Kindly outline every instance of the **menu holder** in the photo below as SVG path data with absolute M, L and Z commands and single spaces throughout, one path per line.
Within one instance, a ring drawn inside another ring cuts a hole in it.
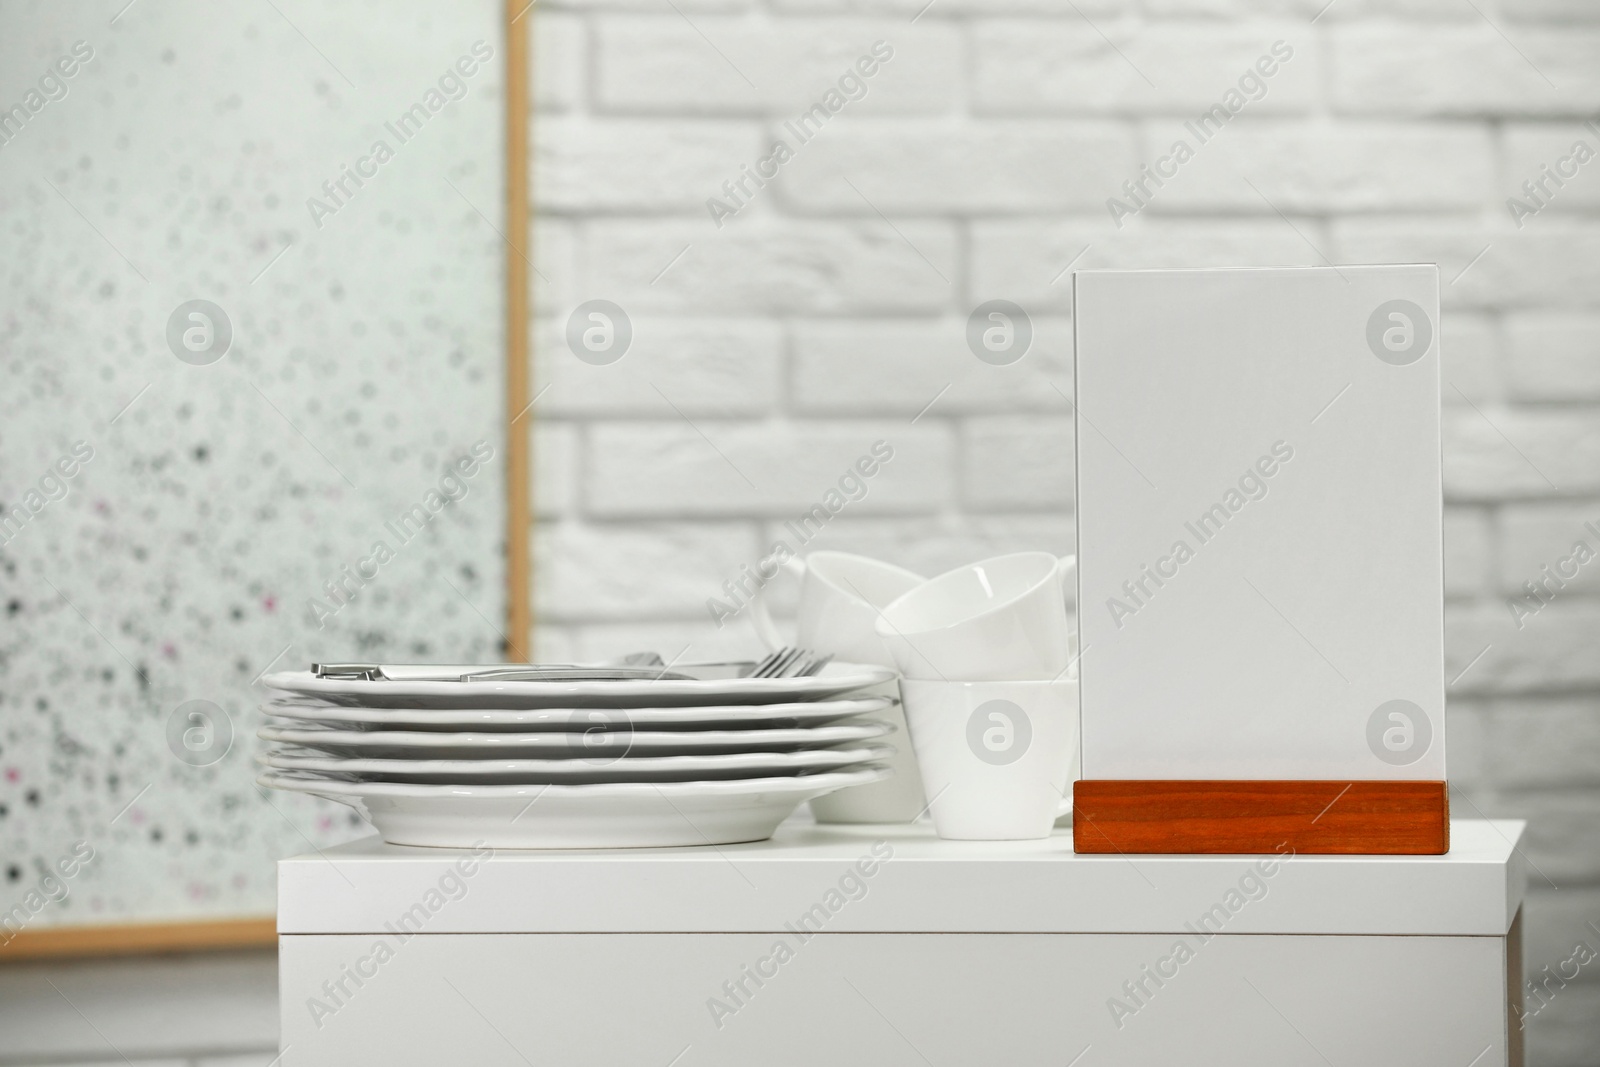
M 1438 273 L 1433 264 L 1299 268 L 1079 272 L 1074 275 L 1082 773 L 1074 792 L 1074 849 L 1086 853 L 1241 853 L 1438 854 L 1449 850 L 1444 721 Z

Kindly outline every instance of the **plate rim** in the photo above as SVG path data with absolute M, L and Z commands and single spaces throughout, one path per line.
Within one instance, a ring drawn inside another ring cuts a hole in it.
M 803 765 L 808 761 L 792 758 L 803 756 L 813 760 L 830 753 L 849 753 L 856 757 L 837 764 L 840 768 L 874 762 L 886 762 L 897 753 L 893 745 L 869 745 L 861 749 L 847 748 L 814 749 L 795 752 L 742 752 L 634 757 L 624 755 L 595 766 L 583 758 L 561 759 L 450 760 L 402 760 L 379 758 L 302 757 L 269 752 L 258 753 L 257 762 L 274 770 L 297 771 L 308 773 L 466 773 L 475 768 L 494 768 L 483 773 L 561 773 L 569 770 L 575 776 L 588 772 L 635 769 L 640 771 L 669 770 L 689 767 L 693 761 L 711 760 L 716 762 L 691 768 L 709 771 L 736 765 L 736 761 L 757 757 L 779 759 L 774 770 Z M 334 768 L 288 767 L 273 763 L 273 759 L 298 759 L 329 763 L 350 768 L 342 772 Z M 357 768 L 351 764 L 387 763 L 394 766 Z M 450 764 L 443 768 L 423 766 L 428 764 Z M 508 766 L 534 764 L 539 766 Z
M 319 742 L 283 737 L 284 733 L 304 735 L 340 735 L 320 742 L 335 747 L 352 747 L 375 744 L 422 749 L 460 747 L 490 749 L 533 743 L 533 739 L 552 739 L 551 749 L 564 743 L 553 739 L 581 736 L 581 731 L 550 730 L 517 732 L 380 731 L 309 727 L 300 720 L 290 720 L 286 723 L 268 722 L 257 728 L 256 738 L 271 743 L 315 747 Z M 826 722 L 810 726 L 739 730 L 634 730 L 630 732 L 636 742 L 640 734 L 648 735 L 650 744 L 660 743 L 665 747 L 668 738 L 678 743 L 707 743 L 706 734 L 729 743 L 776 743 L 773 738 L 748 735 L 795 734 L 816 734 L 835 729 L 871 730 L 864 734 L 824 741 L 827 746 L 872 741 L 898 732 L 893 723 L 870 719 L 857 722 Z M 267 736 L 267 731 L 276 731 L 280 736 Z
M 309 703 L 298 701 L 273 701 L 257 706 L 262 714 L 291 720 L 378 723 L 424 723 L 447 726 L 489 723 L 531 724 L 566 714 L 569 724 L 579 715 L 609 714 L 631 726 L 665 723 L 689 723 L 707 721 L 759 722 L 786 718 L 821 719 L 827 716 L 836 719 L 881 713 L 896 705 L 897 699 L 886 694 L 805 701 L 789 701 L 767 704 L 691 705 L 624 708 L 571 707 L 511 708 L 385 708 Z
M 348 781 L 295 778 L 270 772 L 258 775 L 255 783 L 263 787 L 322 796 L 333 801 L 364 800 L 369 796 L 390 799 L 503 799 L 539 796 L 554 790 L 557 798 L 627 797 L 657 793 L 689 797 L 725 794 L 737 796 L 767 792 L 800 792 L 822 786 L 824 791 L 885 780 L 893 772 L 883 764 L 865 763 L 845 769 L 814 774 L 757 778 L 636 783 L 632 782 L 561 785 L 471 785 Z
M 553 696 L 625 698 L 657 691 L 665 696 L 714 694 L 722 692 L 740 693 L 829 691 L 840 693 L 884 683 L 898 676 L 896 669 L 881 665 L 834 661 L 821 674 L 780 678 L 688 679 L 665 679 L 639 682 L 623 681 L 558 682 L 514 681 L 468 683 L 425 680 L 372 680 L 318 677 L 309 671 L 278 671 L 264 675 L 259 681 L 268 689 L 311 696 L 322 694 L 351 696 L 378 695 L 394 698 L 460 697 L 465 686 L 470 685 L 474 691 L 506 697 L 536 697 Z

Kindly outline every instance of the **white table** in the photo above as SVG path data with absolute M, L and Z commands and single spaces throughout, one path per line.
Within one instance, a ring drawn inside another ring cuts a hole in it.
M 1521 1043 L 1507 1003 L 1521 989 L 1517 917 L 1526 882 L 1520 822 L 1455 821 L 1450 854 L 1437 857 L 1074 856 L 1067 831 L 1045 842 L 939 842 L 926 827 L 824 827 L 789 822 L 770 842 L 712 848 L 492 854 L 391 846 L 372 838 L 280 862 L 279 912 L 283 1065 L 413 1064 L 868 1065 L 1308 1064 L 1483 1067 L 1520 1062 Z

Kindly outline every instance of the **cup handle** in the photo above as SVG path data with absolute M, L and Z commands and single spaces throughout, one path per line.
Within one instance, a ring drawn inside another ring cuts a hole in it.
M 1078 617 L 1076 574 L 1077 559 L 1075 553 L 1058 557 L 1057 569 L 1061 582 L 1061 592 L 1068 607 L 1070 632 L 1069 637 L 1069 653 L 1071 657 L 1069 668 L 1069 677 L 1077 678 L 1077 660 L 1079 656 Z
M 776 651 L 785 646 L 786 642 L 782 639 L 772 618 L 765 597 L 765 585 L 758 589 L 749 606 L 749 616 L 751 624 L 761 642 L 771 651 Z M 805 571 L 805 563 L 800 557 L 791 557 L 781 565 L 781 570 L 786 571 L 798 579 L 803 578 Z

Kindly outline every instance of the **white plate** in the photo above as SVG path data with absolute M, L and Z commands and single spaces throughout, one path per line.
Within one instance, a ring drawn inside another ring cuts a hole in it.
M 684 755 L 720 752 L 796 751 L 877 739 L 895 730 L 891 724 L 871 720 L 792 729 L 638 731 L 599 735 L 562 731 L 545 731 L 530 733 L 465 733 L 341 730 L 299 725 L 267 725 L 258 730 L 259 738 L 346 757 L 397 759 L 573 758 L 593 756 L 593 747 L 610 739 L 625 747 L 629 755 Z
M 601 848 L 715 845 L 766 839 L 800 802 L 838 789 L 881 781 L 891 773 L 884 767 L 870 764 L 848 770 L 801 776 L 704 782 L 544 786 L 454 786 L 326 781 L 268 772 L 256 779 L 259 785 L 318 795 L 350 805 L 373 823 L 385 841 L 395 844 L 463 848 L 481 845 L 493 848 Z
M 640 729 L 646 727 L 668 729 L 776 727 L 793 728 L 883 711 L 893 700 L 877 696 L 854 699 L 822 700 L 797 703 L 768 703 L 745 705 L 619 708 L 614 709 L 561 707 L 518 709 L 471 707 L 447 709 L 377 708 L 342 707 L 282 701 L 261 706 L 262 710 L 273 716 L 309 722 L 331 724 L 355 730 L 401 729 L 431 731 L 553 730 L 566 732 Z
M 379 681 L 315 677 L 310 671 L 278 672 L 264 676 L 265 686 L 307 700 L 370 708 L 581 708 L 670 707 L 770 703 L 819 700 L 884 682 L 897 676 L 889 667 L 833 662 L 816 676 L 781 678 L 741 678 L 710 680 L 590 681 L 586 682 L 385 680 Z
M 348 759 L 272 750 L 257 758 L 271 768 L 347 780 L 479 785 L 598 784 L 612 782 L 674 782 L 769 777 L 821 772 L 868 762 L 884 762 L 895 754 L 892 746 L 778 752 L 634 757 L 620 753 L 573 759 L 464 760 Z

